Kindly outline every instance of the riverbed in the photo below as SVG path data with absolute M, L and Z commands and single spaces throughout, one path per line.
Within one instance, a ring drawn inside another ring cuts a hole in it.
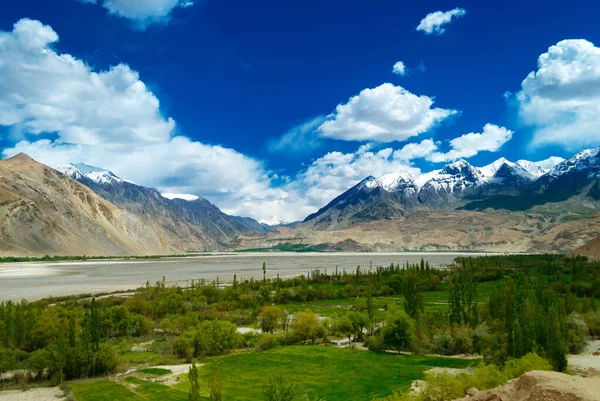
M 452 263 L 455 258 L 460 256 L 485 257 L 484 253 L 421 252 L 408 253 L 254 253 L 222 254 L 177 258 L 126 260 L 112 260 L 53 262 L 32 262 L 0 264 L 0 301 L 7 300 L 17 301 L 22 299 L 35 300 L 51 296 L 59 296 L 88 293 L 96 293 L 126 290 L 138 288 L 148 281 L 153 283 L 162 279 L 163 275 L 169 285 L 187 285 L 191 279 L 213 281 L 218 277 L 221 282 L 230 282 L 236 273 L 238 278 L 262 278 L 262 263 L 266 263 L 268 277 L 274 277 L 278 274 L 283 278 L 306 274 L 315 269 L 326 270 L 331 274 L 335 269 L 353 271 L 360 265 L 362 269 L 393 264 L 417 263 L 423 258 L 433 266 L 444 267 Z

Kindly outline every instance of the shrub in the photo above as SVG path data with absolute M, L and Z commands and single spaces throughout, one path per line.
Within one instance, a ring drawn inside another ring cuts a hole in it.
M 530 353 L 518 359 L 514 359 L 507 361 L 504 368 L 504 372 L 509 379 L 519 377 L 525 373 L 533 370 L 537 370 L 552 371 L 552 366 L 548 361 L 534 353 Z

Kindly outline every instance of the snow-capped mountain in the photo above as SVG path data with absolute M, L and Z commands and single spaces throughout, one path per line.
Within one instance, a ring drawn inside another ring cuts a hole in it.
M 288 225 L 292 223 L 291 221 L 288 221 L 275 216 L 270 216 L 267 218 L 259 220 L 259 223 L 266 226 L 273 227 L 285 225 Z
M 96 184 L 103 185 L 115 183 L 121 183 L 126 182 L 137 186 L 134 182 L 123 179 L 117 176 L 109 170 L 81 163 L 77 163 L 73 164 L 68 164 L 57 169 L 60 172 L 76 180 L 80 180 L 84 177 L 89 179 L 96 183 Z
M 598 174 L 600 171 L 600 147 L 596 147 L 580 152 L 573 157 L 558 164 L 548 172 L 548 175 L 552 177 L 558 177 L 562 175 L 571 173 Z
M 451 163 L 440 169 L 421 174 L 416 174 L 403 170 L 377 177 L 368 177 L 355 186 L 339 196 L 322 209 L 307 218 L 305 222 L 313 221 L 317 227 L 340 228 L 361 220 L 404 216 L 423 210 L 452 210 L 463 207 L 476 209 L 495 208 L 503 208 L 524 210 L 537 204 L 542 204 L 549 201 L 562 201 L 578 193 L 598 179 L 600 175 L 600 147 L 584 151 L 567 160 L 555 157 L 538 162 L 523 160 L 516 162 L 501 158 L 488 165 L 478 168 L 463 160 Z M 598 197 L 600 200 L 600 184 L 598 184 Z
M 121 206 L 154 222 L 162 225 L 171 232 L 181 232 L 183 236 L 189 235 L 201 238 L 207 238 L 219 242 L 226 242 L 241 234 L 249 234 L 262 233 L 266 229 L 253 219 L 227 215 L 206 199 L 194 195 L 162 194 L 156 189 L 143 186 L 117 176 L 109 170 L 80 163 L 74 163 L 58 168 L 59 171 L 86 186 L 108 201 Z

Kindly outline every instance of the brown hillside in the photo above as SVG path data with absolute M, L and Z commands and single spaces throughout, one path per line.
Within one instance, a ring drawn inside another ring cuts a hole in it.
M 178 234 L 167 232 L 130 212 L 120 209 L 111 203 L 103 199 L 85 186 L 44 165 L 37 162 L 23 153 L 8 159 L 0 161 L 0 255 L 115 255 L 148 254 L 183 252 L 189 249 L 204 249 L 214 245 L 209 238 L 205 241 L 196 237 L 192 238 L 186 237 L 185 228 Z
M 600 260 L 600 237 L 597 237 L 585 245 L 575 251 L 574 255 L 580 256 L 584 256 L 591 260 Z

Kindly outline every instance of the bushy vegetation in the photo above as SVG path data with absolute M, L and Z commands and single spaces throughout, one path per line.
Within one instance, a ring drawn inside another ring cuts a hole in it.
M 493 365 L 505 376 L 510 363 L 533 352 L 551 363 L 553 370 L 565 370 L 567 352 L 579 352 L 585 347 L 588 336 L 600 334 L 600 312 L 596 310 L 596 299 L 600 294 L 600 265 L 583 259 L 553 255 L 499 256 L 481 258 L 459 258 L 450 270 L 433 269 L 425 260 L 415 265 L 410 264 L 328 271 L 315 270 L 308 275 L 287 279 L 268 279 L 264 265 L 262 280 L 234 280 L 226 286 L 219 282 L 192 282 L 189 288 L 167 287 L 164 280 L 153 285 L 148 283 L 127 297 L 117 294 L 99 299 L 80 297 L 64 297 L 31 302 L 0 302 L 0 374 L 17 369 L 27 369 L 33 380 L 49 380 L 57 384 L 64 380 L 105 375 L 115 371 L 120 364 L 130 365 L 162 360 L 188 360 L 226 355 L 237 349 L 264 351 L 281 346 L 326 343 L 331 338 L 346 338 L 350 345 L 363 341 L 373 351 L 391 350 L 448 355 L 479 353 L 484 356 L 487 370 Z M 148 356 L 134 355 L 130 350 L 134 344 L 152 342 Z M 263 332 L 238 333 L 238 326 L 261 328 Z M 265 385 L 269 376 L 262 375 Z
M 443 370 L 434 370 L 426 374 L 424 382 L 417 391 L 398 394 L 388 397 L 383 401 L 444 401 L 463 397 L 469 389 L 474 388 L 482 391 L 502 385 L 508 381 L 532 370 L 552 370 L 552 366 L 544 359 L 534 353 L 530 353 L 518 359 L 510 359 L 502 369 L 494 365 L 481 364 L 471 372 L 465 373 L 453 374 Z

